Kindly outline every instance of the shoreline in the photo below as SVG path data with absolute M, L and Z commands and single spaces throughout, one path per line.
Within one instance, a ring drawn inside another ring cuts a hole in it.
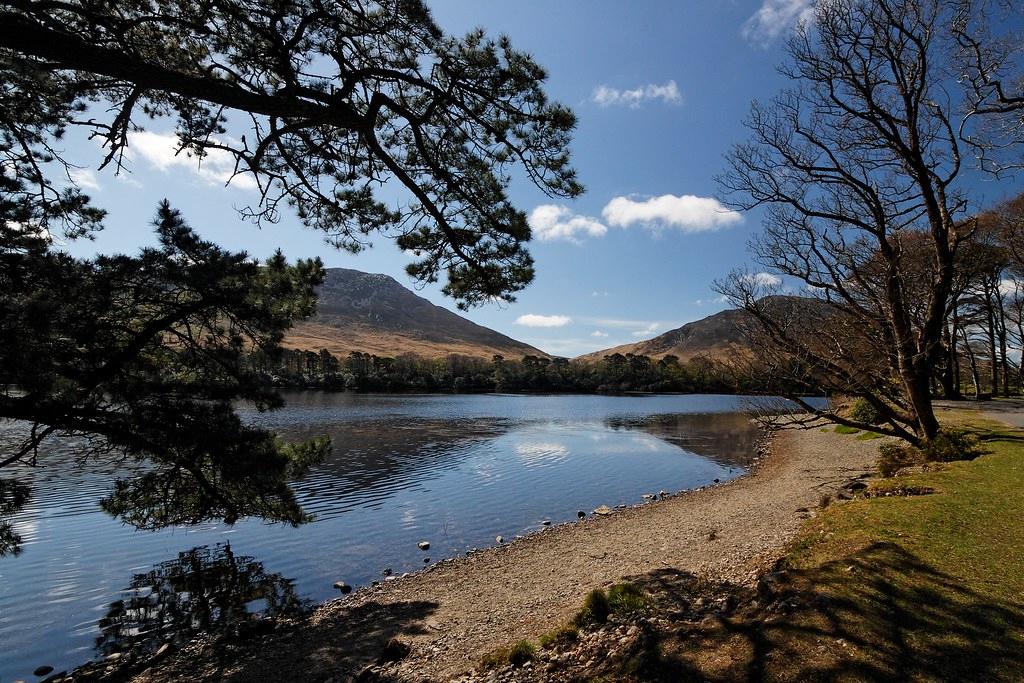
M 442 561 L 417 571 L 322 603 L 310 615 L 292 622 L 268 625 L 272 633 L 252 636 L 239 643 L 192 642 L 177 653 L 166 651 L 133 678 L 139 681 L 226 680 L 346 680 L 389 657 L 387 644 L 394 639 L 409 647 L 407 655 L 384 667 L 395 680 L 451 680 L 473 668 L 484 653 L 508 643 L 536 636 L 569 620 L 588 591 L 627 578 L 668 570 L 685 571 L 710 580 L 750 585 L 775 563 L 823 495 L 834 495 L 844 484 L 869 474 L 877 444 L 849 439 L 828 430 L 781 431 L 759 439 L 750 470 L 736 479 L 679 493 L 603 516 L 591 514 L 583 521 L 562 523 L 515 540 Z

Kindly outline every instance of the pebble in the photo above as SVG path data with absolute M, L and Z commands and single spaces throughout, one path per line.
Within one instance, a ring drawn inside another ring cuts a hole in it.
M 333 584 L 333 587 L 341 592 L 341 593 L 346 594 L 350 593 L 352 591 L 352 587 L 348 584 L 343 581 L 338 581 Z
M 504 543 L 504 537 L 500 535 L 497 535 L 495 541 L 500 544 Z
M 38 676 L 44 676 L 54 671 L 54 667 L 47 665 L 37 667 L 33 672 L 33 675 Z
M 431 544 L 427 541 L 421 541 L 416 544 L 419 549 L 424 551 L 429 550 Z
M 549 526 L 551 525 L 551 521 L 549 520 L 543 520 L 542 519 L 541 524 L 545 526 Z
M 612 514 L 613 510 L 606 505 L 601 505 L 593 511 L 596 515 L 606 516 Z

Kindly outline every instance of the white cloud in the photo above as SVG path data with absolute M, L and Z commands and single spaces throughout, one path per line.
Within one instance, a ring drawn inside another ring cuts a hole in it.
M 570 454 L 569 448 L 563 444 L 556 442 L 544 442 L 536 441 L 534 442 L 526 442 L 515 445 L 515 450 L 518 455 L 529 464 L 539 463 L 547 460 L 558 460 L 563 459 Z
M 680 323 L 661 321 L 640 320 L 605 318 L 583 318 L 582 322 L 601 328 L 609 328 L 628 331 L 631 337 L 647 337 L 652 336 L 661 331 L 678 327 Z M 597 333 L 592 333 L 592 337 L 599 337 Z M 604 337 L 609 336 L 601 332 Z
M 607 338 L 609 335 L 606 333 L 599 330 L 595 330 L 595 331 L 591 333 L 591 336 L 597 338 Z
M 224 185 L 230 181 L 231 186 L 243 189 L 256 189 L 257 185 L 252 176 L 248 174 L 233 176 L 235 165 L 234 157 L 227 151 L 216 149 L 210 150 L 204 158 L 199 159 L 186 152 L 177 153 L 179 142 L 175 133 L 157 133 L 149 131 L 141 131 L 128 134 L 128 150 L 131 155 L 137 154 L 153 167 L 161 171 L 167 171 L 174 167 L 186 168 L 211 184 Z
M 577 241 L 577 234 L 595 237 L 603 236 L 607 231 L 607 227 L 594 218 L 573 214 L 571 210 L 563 206 L 548 204 L 538 206 L 531 212 L 528 218 L 529 225 L 536 236 L 540 241 L 558 240 Z
M 70 178 L 73 183 L 80 188 L 96 191 L 101 189 L 96 173 L 93 170 L 85 168 L 72 168 L 69 173 Z
M 645 337 L 653 334 L 660 330 L 663 327 L 661 323 L 654 322 L 641 329 L 635 330 L 630 334 L 634 337 Z
M 587 318 L 583 321 L 596 326 L 626 329 L 635 328 L 643 328 L 655 323 L 648 321 L 644 321 L 625 319 L 603 318 Z
M 745 274 L 742 279 L 746 282 L 754 284 L 761 287 L 776 287 L 782 284 L 782 279 L 774 274 L 763 272 Z
M 784 33 L 792 29 L 800 22 L 809 22 L 813 20 L 814 14 L 814 0 L 763 0 L 761 6 L 745 23 L 741 32 L 744 38 L 752 42 L 763 45 L 767 45 Z
M 660 100 L 665 103 L 678 104 L 683 100 L 675 80 L 670 80 L 661 85 L 651 83 L 631 89 L 622 90 L 604 85 L 600 85 L 593 91 L 591 100 L 602 107 L 622 105 L 632 108 L 639 108 L 643 102 L 651 100 Z
M 529 327 L 541 327 L 548 328 L 565 326 L 571 323 L 572 319 L 568 316 L 556 315 L 547 315 L 525 314 L 518 317 L 515 322 L 517 324 Z
M 1019 282 L 1012 279 L 1002 279 L 998 286 L 1000 293 L 1005 297 L 1013 297 L 1024 290 L 1024 282 Z
M 608 297 L 610 292 L 606 291 L 600 291 L 596 290 L 592 292 L 591 296 L 594 297 Z
M 629 197 L 614 197 L 603 209 L 602 216 L 611 226 L 626 227 L 639 223 L 654 227 L 671 226 L 688 233 L 718 230 L 743 220 L 739 212 L 727 208 L 714 198 L 689 195 L 678 196 L 668 194 L 639 201 Z

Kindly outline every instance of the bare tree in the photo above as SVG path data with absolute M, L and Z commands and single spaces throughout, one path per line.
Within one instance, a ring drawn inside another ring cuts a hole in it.
M 753 138 L 728 153 L 729 169 L 719 180 L 727 201 L 739 209 L 766 208 L 764 232 L 751 246 L 760 265 L 801 282 L 822 311 L 814 328 L 795 329 L 792 306 L 775 306 L 761 279 L 739 271 L 718 284 L 719 291 L 755 316 L 767 341 L 811 367 L 820 386 L 860 396 L 880 410 L 887 422 L 886 432 L 917 442 L 933 438 L 940 428 L 932 407 L 930 384 L 934 368 L 943 356 L 942 338 L 954 283 L 956 253 L 974 224 L 961 219 L 969 204 L 958 183 L 961 171 L 960 104 L 956 89 L 952 26 L 955 10 L 936 0 L 824 0 L 818 4 L 813 22 L 799 28 L 787 45 L 788 59 L 780 71 L 794 83 L 768 103 L 754 103 L 747 124 Z M 834 411 L 804 405 L 818 415 L 839 421 Z
M 960 136 L 977 154 L 986 170 L 998 173 L 1024 166 L 1024 158 L 1020 153 L 1020 146 L 1024 141 L 1024 36 L 1019 28 L 1020 6 L 1015 0 L 957 0 L 951 30 L 957 49 L 955 63 L 958 69 L 958 80 L 965 85 L 967 114 L 961 121 Z

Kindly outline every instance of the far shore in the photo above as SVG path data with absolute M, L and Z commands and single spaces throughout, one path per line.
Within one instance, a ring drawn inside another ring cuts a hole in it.
M 844 438 L 828 429 L 778 432 L 763 449 L 763 458 L 747 476 L 602 516 L 590 514 L 584 521 L 560 525 L 355 592 L 324 604 L 298 622 L 278 625 L 274 632 L 238 644 L 196 642 L 177 653 L 168 652 L 133 679 L 140 681 L 181 681 L 190 680 L 271 681 L 347 680 L 388 657 L 387 644 L 395 638 L 411 648 L 406 657 L 385 667 L 390 680 L 448 680 L 472 669 L 486 652 L 523 638 L 529 639 L 566 622 L 579 607 L 587 591 L 625 579 L 654 576 L 664 572 L 683 572 L 712 580 L 750 586 L 781 557 L 787 543 L 796 537 L 802 521 L 813 514 L 823 496 L 836 496 L 844 486 L 870 475 L 878 442 Z

